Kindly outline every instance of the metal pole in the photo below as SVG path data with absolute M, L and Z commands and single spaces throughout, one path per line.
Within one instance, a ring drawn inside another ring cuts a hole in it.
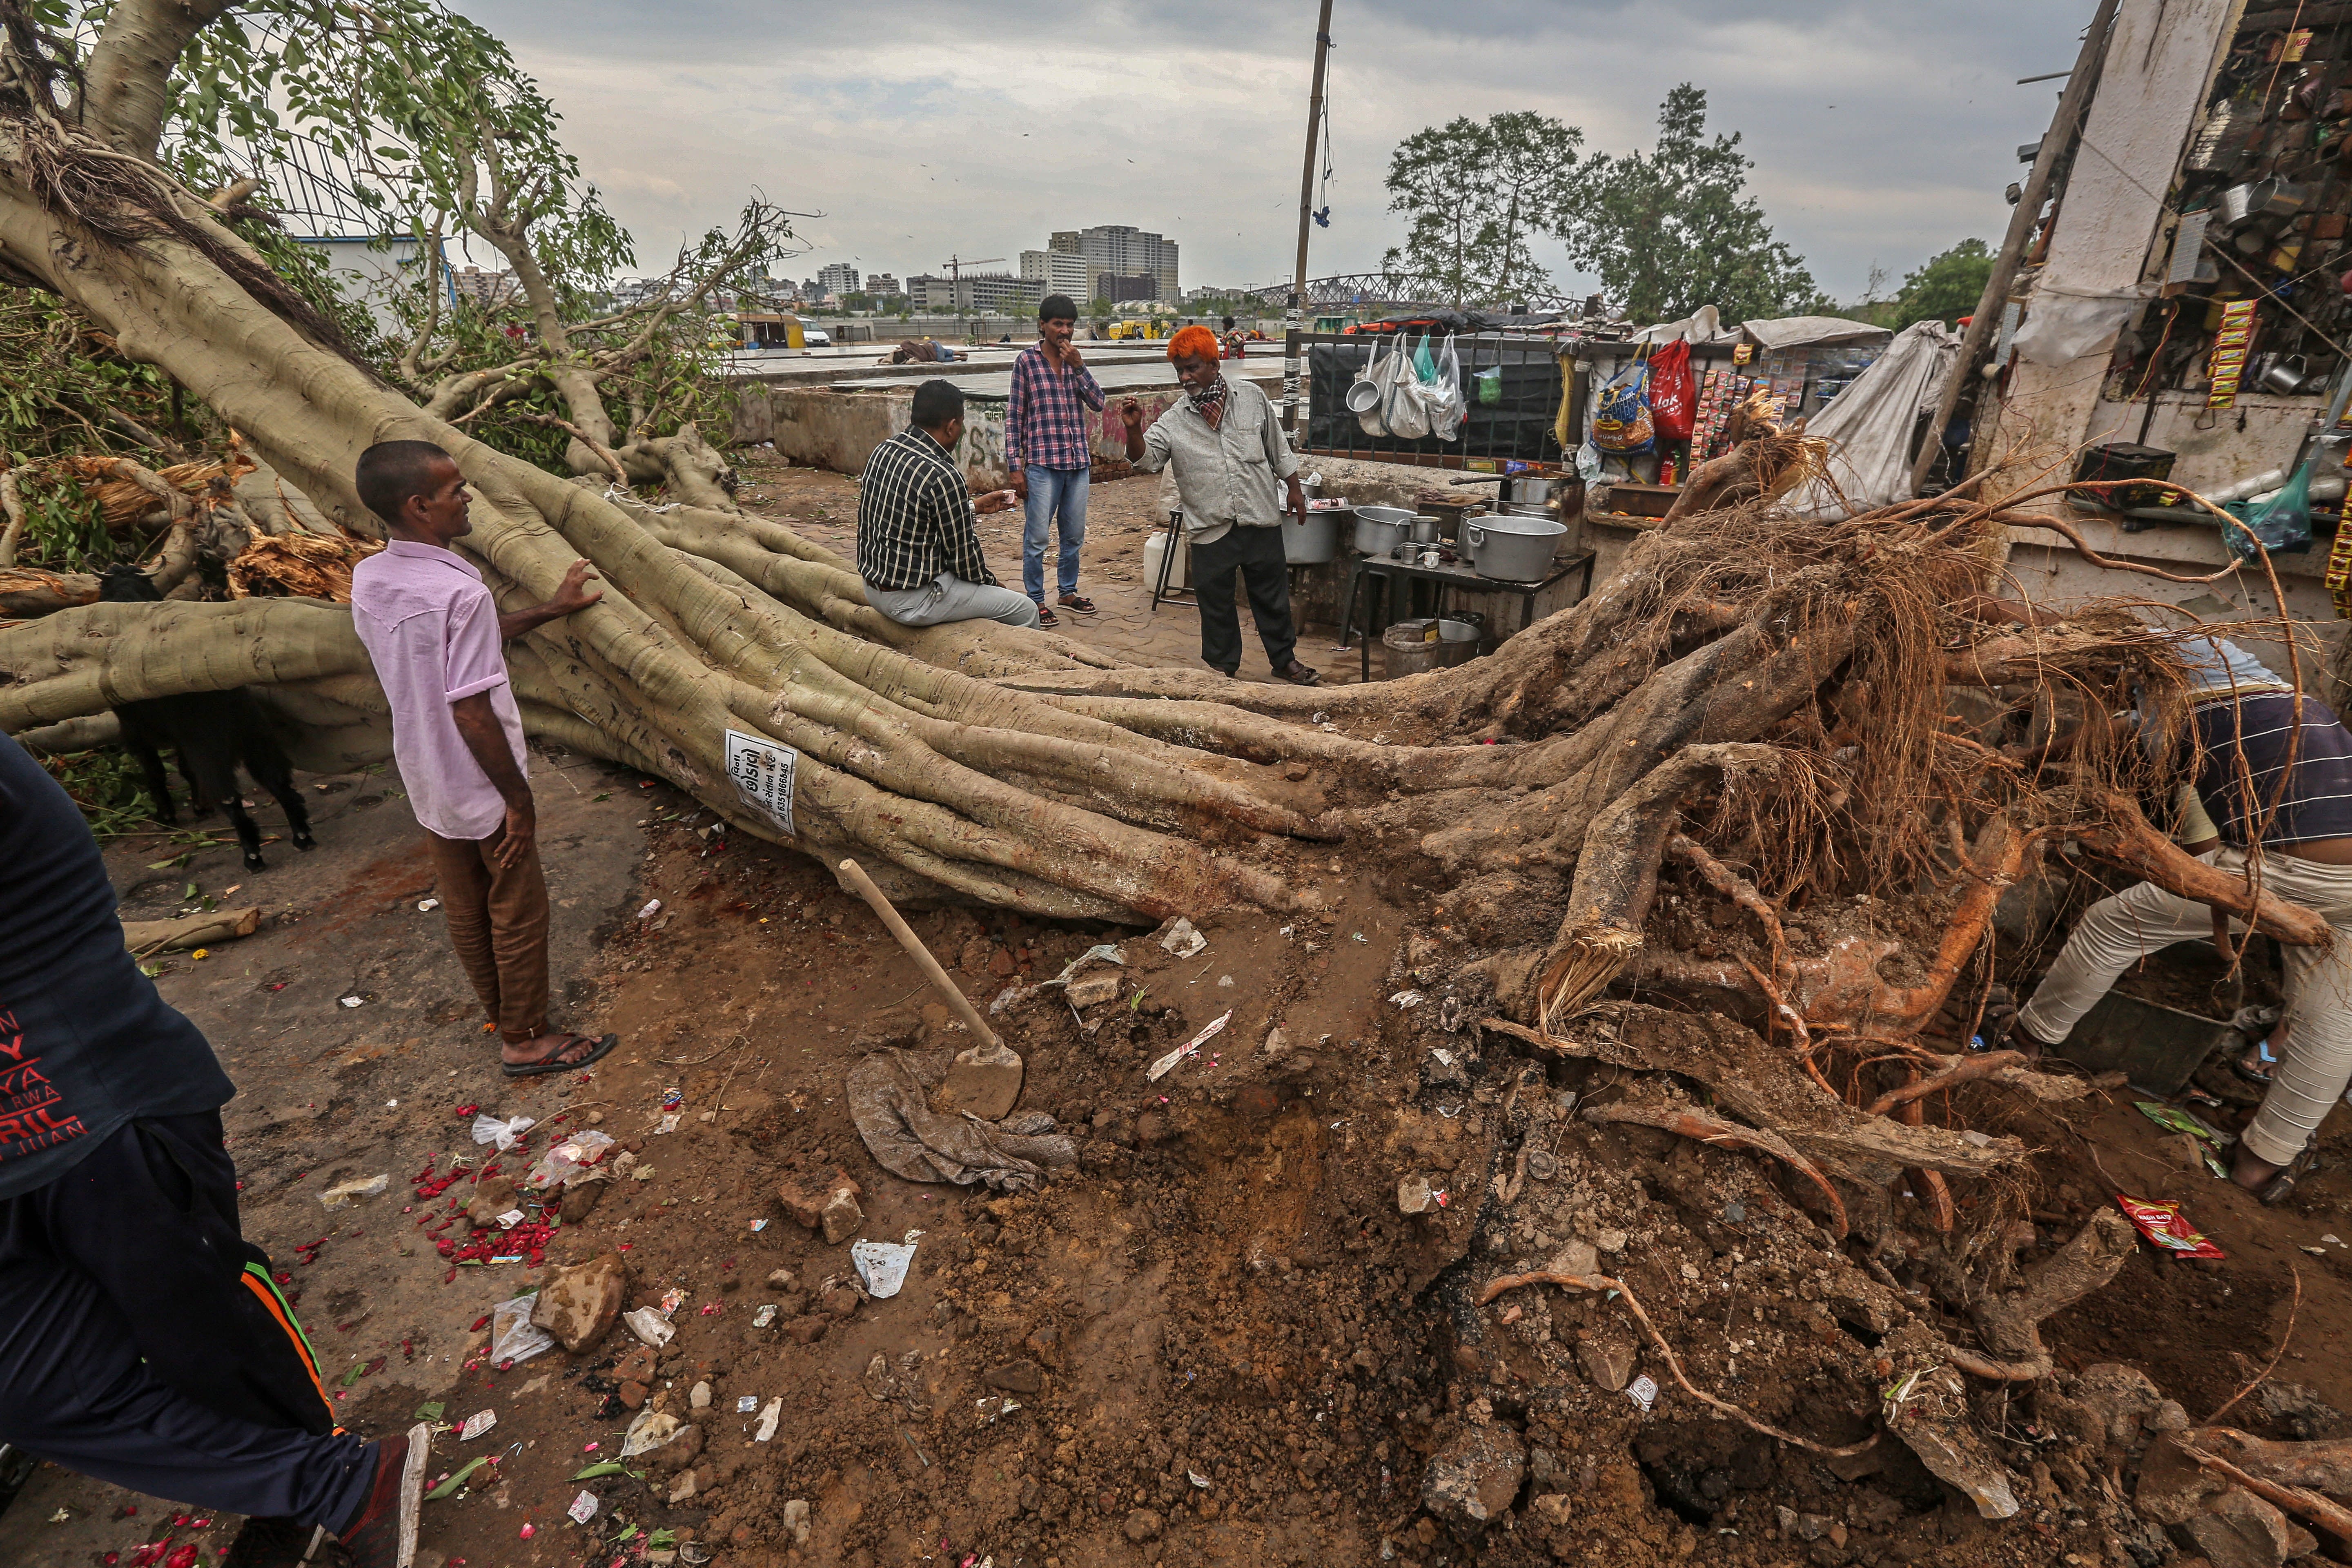
M 1995 261 L 1911 473 L 1911 489 L 1916 492 L 1925 481 L 1965 386 L 1995 330 L 2053 175 L 2055 164 L 2073 140 L 2095 87 L 2100 62 L 2119 0 L 2101 0 L 2010 223 L 2004 244 Z
M 1332 0 L 1321 0 L 1317 31 L 1299 210 L 1294 287 L 1286 314 L 1283 414 L 1285 435 L 1296 440 L 1298 418 L 1302 342 L 1307 278 L 1307 259 L 1318 147 L 1323 101 Z

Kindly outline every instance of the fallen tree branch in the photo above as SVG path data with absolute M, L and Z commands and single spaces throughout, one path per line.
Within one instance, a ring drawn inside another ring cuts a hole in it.
M 2292 1337 L 2302 1292 L 2299 1270 L 2290 1262 L 2293 1290 L 2287 1320 L 2280 1340 L 2270 1358 L 2253 1378 L 2209 1415 L 2202 1426 L 2211 1426 L 2222 1415 L 2265 1381 L 2275 1368 Z
M 2008 1068 L 2021 1065 L 2029 1059 L 2018 1050 L 2001 1050 L 1969 1057 L 1942 1072 L 1920 1079 L 1881 1095 L 1867 1107 L 1867 1114 L 1884 1115 L 1900 1106 L 1967 1082 L 1990 1077 Z
M 1546 1270 L 1537 1270 L 1518 1275 L 1499 1277 L 1486 1283 L 1476 1300 L 1482 1307 L 1507 1290 L 1531 1284 L 1547 1284 L 1595 1292 L 1616 1290 L 1665 1362 L 1675 1380 L 1684 1391 L 1708 1406 L 1741 1421 L 1754 1431 L 1825 1457 L 1841 1458 L 1858 1456 L 1876 1444 L 1883 1434 L 1875 1433 L 1860 1443 L 1844 1446 L 1823 1445 L 1761 1421 L 1739 1406 L 1703 1392 L 1691 1383 L 1675 1353 L 1623 1280 L 1597 1275 L 1588 1277 Z
M 2120 792 L 2101 791 L 2095 800 L 2104 821 L 2075 825 L 2066 830 L 2088 851 L 2175 895 L 2225 910 L 2274 939 L 2295 945 L 2326 948 L 2333 942 L 2333 933 L 2326 920 L 2315 911 L 2250 886 L 2248 880 L 2189 856 L 2147 823 L 2135 802 Z
M 1680 1107 L 1652 1108 L 1622 1102 L 1588 1109 L 1583 1114 L 1588 1122 L 1644 1125 L 1714 1145 L 1750 1148 L 1780 1159 L 1814 1184 L 1825 1196 L 1835 1218 L 1834 1237 L 1842 1242 L 1849 1232 L 1848 1221 L 1843 1200 L 1820 1169 L 1782 1138 L 1769 1131 L 1737 1125 Z
M 173 920 L 121 922 L 126 948 L 140 957 L 165 950 L 188 950 L 252 935 L 257 929 L 261 911 L 257 905 L 233 909 L 224 909 Z

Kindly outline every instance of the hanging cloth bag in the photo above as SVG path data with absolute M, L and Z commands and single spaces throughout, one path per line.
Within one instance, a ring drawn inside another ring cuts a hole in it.
M 1466 410 L 1466 400 L 1461 366 L 1454 335 L 1450 334 L 1436 357 L 1436 374 L 1429 387 L 1433 434 L 1441 441 L 1453 442 L 1461 438 Z
M 1390 433 L 1400 440 L 1417 441 L 1427 437 L 1431 431 L 1430 410 L 1417 366 L 1400 341 L 1397 351 L 1389 362 L 1393 367 L 1388 399 L 1381 409 Z
M 1632 363 L 1604 383 L 1594 398 L 1590 437 L 1591 444 L 1603 453 L 1622 455 L 1648 451 L 1654 440 L 1654 427 L 1645 395 L 1647 370 L 1645 347 Z
M 1648 400 L 1655 436 L 1662 440 L 1677 443 L 1688 440 L 1693 433 L 1696 401 L 1687 341 L 1677 341 L 1659 348 L 1651 359 Z

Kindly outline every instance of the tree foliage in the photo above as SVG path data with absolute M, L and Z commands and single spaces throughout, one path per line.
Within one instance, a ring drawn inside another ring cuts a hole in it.
M 1970 237 L 1933 257 L 1906 276 L 1895 301 L 1897 328 L 1930 319 L 1949 323 L 1976 310 L 1993 266 L 1992 251 L 1984 240 Z
M 1465 117 L 1414 133 L 1395 149 L 1386 183 L 1392 210 L 1409 215 L 1410 225 L 1404 245 L 1389 249 L 1382 264 L 1391 271 L 1424 274 L 1457 304 L 1507 303 L 1550 287 L 1551 279 L 1531 253 L 1530 239 L 1559 228 L 1578 184 L 1582 131 L 1531 111 L 1508 111 L 1481 122 Z
M 1574 265 L 1599 277 L 1607 296 L 1637 322 L 1673 321 L 1713 303 L 1727 321 L 1800 313 L 1827 307 L 1801 257 L 1774 235 L 1760 205 L 1746 187 L 1753 161 L 1739 151 L 1740 134 L 1707 136 L 1706 91 L 1685 82 L 1673 89 L 1660 109 L 1658 138 L 1651 152 L 1593 158 L 1583 170 L 1581 200 L 1560 228 Z

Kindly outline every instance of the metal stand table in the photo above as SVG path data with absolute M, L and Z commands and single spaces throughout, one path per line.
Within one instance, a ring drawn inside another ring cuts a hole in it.
M 1400 561 L 1387 555 L 1360 556 L 1353 563 L 1339 647 L 1343 651 L 1355 633 L 1355 616 L 1359 590 L 1369 576 L 1379 584 L 1379 608 L 1375 612 L 1370 594 L 1365 598 L 1367 620 L 1360 646 L 1361 679 L 1370 682 L 1370 640 L 1385 629 L 1389 596 L 1388 584 L 1391 578 L 1415 579 L 1439 584 L 1439 608 L 1442 615 L 1445 586 L 1484 594 L 1517 594 L 1523 600 L 1521 632 L 1532 624 L 1534 597 L 1575 572 L 1582 574 L 1576 603 L 1591 594 L 1596 554 L 1590 550 L 1554 561 L 1551 574 L 1539 582 L 1521 583 L 1482 576 L 1473 568 L 1461 563 L 1431 567 Z

